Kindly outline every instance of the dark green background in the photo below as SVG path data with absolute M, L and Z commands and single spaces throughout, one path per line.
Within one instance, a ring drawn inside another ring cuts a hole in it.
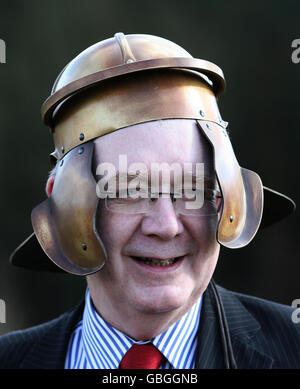
M 10 1 L 0 0 L 0 38 L 5 40 L 7 47 L 7 64 L 0 64 L 0 167 L 1 171 L 0 298 L 5 299 L 7 311 L 7 324 L 0 324 L 0 334 L 39 323 L 52 318 L 75 304 L 84 293 L 85 280 L 76 276 L 47 274 L 13 268 L 8 262 L 9 254 L 31 232 L 30 215 L 31 209 L 45 198 L 44 188 L 49 167 L 48 156 L 53 146 L 48 129 L 41 123 L 40 108 L 60 70 L 78 53 L 95 42 L 111 37 L 115 32 L 155 34 L 170 39 L 187 49 L 193 56 L 214 62 L 224 70 L 228 86 L 226 93 L 219 99 L 223 120 L 229 121 L 232 141 L 240 164 L 259 173 L 265 185 L 283 192 L 297 200 L 300 190 L 298 181 L 300 112 L 299 108 L 300 66 L 291 62 L 291 42 L 300 37 L 300 1 L 199 1 L 187 0 L 179 2 L 172 0 L 153 1 L 121 0 L 99 1 L 94 0 Z M 299 280 L 300 276 L 298 225 L 298 213 L 260 233 L 246 248 L 235 250 L 222 249 L 215 277 L 220 284 L 231 289 L 288 304 L 300 296 Z

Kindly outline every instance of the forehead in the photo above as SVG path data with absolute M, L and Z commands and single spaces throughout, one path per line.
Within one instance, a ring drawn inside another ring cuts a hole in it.
M 129 163 L 142 162 L 149 166 L 153 162 L 157 162 L 161 163 L 165 162 L 170 163 L 176 162 L 182 164 L 186 162 L 191 163 L 203 162 L 212 167 L 212 150 L 204 136 L 200 131 L 195 121 L 183 119 L 170 119 L 143 123 L 128 127 L 119 130 L 98 138 L 94 141 L 95 145 L 95 152 L 94 157 L 97 164 L 104 162 L 109 162 L 117 165 L 119 156 L 126 154 Z

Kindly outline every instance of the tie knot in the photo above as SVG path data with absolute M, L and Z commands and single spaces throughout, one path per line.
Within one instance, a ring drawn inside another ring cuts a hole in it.
M 151 344 L 134 344 L 126 353 L 123 357 L 120 364 L 120 369 L 158 369 L 163 359 L 163 356 L 157 348 Z

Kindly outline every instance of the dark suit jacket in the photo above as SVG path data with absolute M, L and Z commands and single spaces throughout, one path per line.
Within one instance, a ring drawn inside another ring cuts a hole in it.
M 261 299 L 240 294 L 218 287 L 223 303 L 229 327 L 233 349 L 238 368 L 248 369 L 291 368 L 300 368 L 300 324 L 294 324 L 291 319 L 293 308 Z M 6 334 L 0 337 L 0 368 L 21 369 L 63 369 L 69 340 L 74 327 L 81 317 L 84 306 L 83 302 L 74 309 L 49 322 L 27 329 Z M 196 368 L 224 368 L 223 356 L 217 317 L 211 294 L 208 290 L 204 295 L 198 334 L 198 345 L 196 355 Z

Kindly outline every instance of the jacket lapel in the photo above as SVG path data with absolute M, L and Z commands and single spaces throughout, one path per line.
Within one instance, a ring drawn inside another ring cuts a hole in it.
M 198 369 L 209 369 L 223 368 L 223 356 L 221 343 L 219 333 L 218 323 L 214 309 L 212 299 L 208 289 L 204 294 L 202 306 L 201 311 L 199 328 L 197 336 L 198 338 L 196 353 L 195 368 Z
M 271 368 L 274 360 L 260 349 L 260 343 L 261 331 L 260 326 L 256 319 L 251 315 L 241 303 L 234 293 L 228 291 L 220 287 L 217 287 L 219 293 L 222 300 L 230 334 L 234 356 L 239 369 Z M 204 295 L 198 334 L 198 344 L 196 354 L 196 362 L 195 367 L 198 369 L 218 369 L 225 367 L 218 317 L 216 312 L 214 299 L 209 286 Z

